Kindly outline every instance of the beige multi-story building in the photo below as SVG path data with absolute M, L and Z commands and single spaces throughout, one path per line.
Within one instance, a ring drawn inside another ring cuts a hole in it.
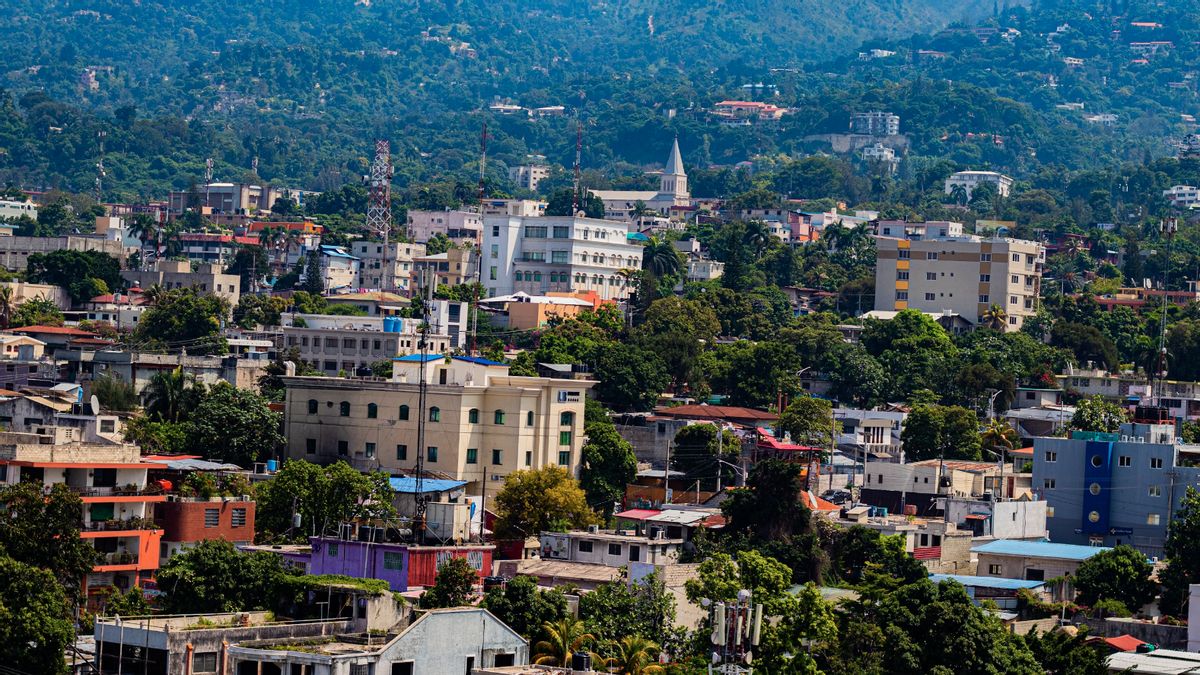
M 457 243 L 465 242 L 478 243 L 482 226 L 482 216 L 478 212 L 463 210 L 428 211 L 420 210 L 412 210 L 407 213 L 408 236 L 416 242 L 427 242 L 436 234 L 442 234 Z
M 229 301 L 231 307 L 238 304 L 240 297 L 240 276 L 235 274 L 226 274 L 220 264 L 199 264 L 194 271 L 191 263 L 187 261 L 159 260 L 151 270 L 125 270 L 121 272 L 122 278 L 132 285 L 145 289 L 156 284 L 166 289 L 195 288 L 201 292 L 213 294 L 224 298 Z
M 889 311 L 916 309 L 924 312 L 956 314 L 978 325 L 992 306 L 997 304 L 1006 314 L 1004 331 L 1019 330 L 1025 319 L 1034 315 L 1037 309 L 1045 250 L 1039 243 L 1005 238 L 981 238 L 972 236 L 914 240 L 878 237 L 875 294 L 875 309 Z
M 540 181 L 550 176 L 550 167 L 543 164 L 532 163 L 523 165 L 508 167 L 508 173 L 509 179 L 523 189 L 536 192 Z
M 127 254 L 121 242 L 109 240 L 101 236 L 91 235 L 65 235 L 56 237 L 0 236 L 0 266 L 10 271 L 27 271 L 29 256 L 36 253 L 46 254 L 60 250 L 85 251 L 96 251 L 108 254 L 123 262 Z
M 505 365 L 478 358 L 414 355 L 396 358 L 391 380 L 312 377 L 286 377 L 285 431 L 289 457 L 324 463 L 344 460 L 359 469 L 382 470 L 395 475 L 415 473 L 419 452 L 426 475 L 466 481 L 470 495 L 494 494 L 511 472 L 559 465 L 576 475 L 583 443 L 584 402 L 592 381 L 512 376 Z M 427 381 L 427 399 L 423 410 L 419 400 L 420 377 Z M 425 419 L 424 443 L 418 446 L 418 423 Z
M 377 316 L 369 317 L 293 314 L 282 328 L 283 342 L 288 348 L 297 347 L 299 357 L 315 368 L 332 375 L 342 372 L 353 374 L 360 368 L 368 368 L 375 362 L 413 353 L 419 349 L 419 319 Z M 449 336 L 441 332 L 435 322 L 430 339 L 429 351 L 440 354 L 450 351 L 453 346 Z
M 414 258 L 425 256 L 426 248 L 424 244 L 405 242 L 392 242 L 385 246 L 382 242 L 357 241 L 352 243 L 352 254 L 360 260 L 357 284 L 358 288 L 388 290 L 407 296 L 411 294 L 413 265 Z

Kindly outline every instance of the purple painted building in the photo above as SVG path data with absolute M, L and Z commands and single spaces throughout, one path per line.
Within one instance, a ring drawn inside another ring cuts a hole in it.
M 332 574 L 358 578 L 372 578 L 387 581 L 392 591 L 408 591 L 409 554 L 407 545 L 392 543 L 376 543 L 328 538 L 312 537 L 310 541 L 312 550 L 307 573 L 315 575 Z

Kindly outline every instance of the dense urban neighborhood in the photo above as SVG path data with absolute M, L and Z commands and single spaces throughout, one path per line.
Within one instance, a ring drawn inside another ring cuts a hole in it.
M 1197 2 L 964 2 L 763 3 L 757 14 L 707 3 L 417 3 L 320 0 L 292 11 L 164 0 L 86 5 L 12 1 L 0 97 L 0 675 L 517 675 L 588 674 L 1071 675 L 1200 673 L 1200 50 Z M 153 46 L 136 36 L 151 24 L 168 37 Z

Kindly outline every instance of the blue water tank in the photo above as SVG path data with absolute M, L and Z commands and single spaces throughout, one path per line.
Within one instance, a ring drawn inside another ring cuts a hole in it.
M 384 332 L 395 333 L 401 332 L 398 325 L 400 323 L 399 319 L 396 317 L 387 316 L 383 320 Z
M 273 473 L 277 471 L 277 461 L 273 459 L 267 461 L 267 473 Z

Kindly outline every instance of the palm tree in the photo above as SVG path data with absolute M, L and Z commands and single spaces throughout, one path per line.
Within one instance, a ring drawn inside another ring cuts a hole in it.
M 270 259 L 273 267 L 277 270 L 282 267 L 280 260 L 280 252 L 287 238 L 287 230 L 283 227 L 277 227 L 268 225 L 259 231 L 259 244 L 264 251 L 270 252 Z
M 998 331 L 1003 330 L 1007 317 L 1007 313 L 1001 305 L 993 303 L 982 315 L 982 323 L 988 327 Z
M 759 220 L 752 220 L 745 223 L 745 229 L 743 237 L 743 243 L 750 247 L 756 258 L 761 256 L 769 244 L 771 236 L 770 232 L 765 223 Z
M 634 219 L 637 224 L 639 232 L 642 230 L 644 216 L 655 215 L 656 212 L 648 207 L 643 201 L 637 199 L 630 211 L 630 217 Z
M 604 660 L 605 665 L 610 669 L 616 668 L 615 672 L 627 675 L 654 675 L 665 673 L 665 670 L 654 662 L 660 650 L 659 646 L 651 640 L 636 635 L 627 636 L 619 641 L 609 643 L 609 647 L 616 655 Z
M 950 195 L 953 202 L 961 206 L 965 206 L 969 201 L 969 194 L 964 185 L 960 184 L 953 184 L 951 187 Z
M 681 255 L 669 240 L 652 237 L 645 247 L 643 252 L 642 267 L 657 278 L 662 278 L 677 275 L 681 270 L 683 266 Z
M 185 420 L 199 392 L 195 376 L 182 370 L 182 366 L 170 371 L 157 373 L 152 377 L 143 394 L 145 399 L 144 407 L 148 416 L 156 420 L 176 423 Z
M 146 243 L 151 240 L 155 239 L 158 228 L 158 223 L 150 216 L 146 214 L 136 214 L 130 222 L 129 227 L 130 235 L 138 239 L 140 243 L 140 251 L 143 264 L 146 259 Z
M 12 316 L 16 309 L 13 290 L 11 286 L 0 287 L 0 325 L 7 330 L 10 324 Z
M 572 654 L 595 642 L 595 637 L 586 631 L 583 621 L 570 617 L 566 617 L 556 622 L 547 622 L 542 626 L 546 639 L 538 642 L 534 647 L 534 665 L 561 666 L 568 663 Z
M 160 284 L 156 283 L 151 285 L 147 288 L 142 290 L 142 297 L 150 306 L 157 306 L 165 302 L 169 296 L 170 291 Z

